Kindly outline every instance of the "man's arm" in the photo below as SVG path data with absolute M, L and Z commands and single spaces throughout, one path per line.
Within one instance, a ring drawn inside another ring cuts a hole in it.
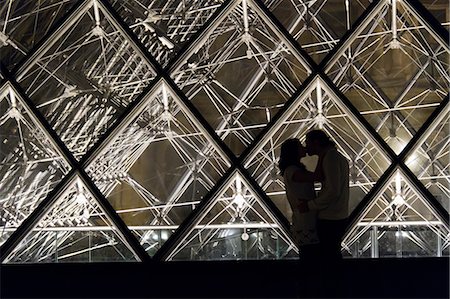
M 323 189 L 318 197 L 313 200 L 307 201 L 307 206 L 309 210 L 319 210 L 323 209 L 327 207 L 340 196 L 341 188 L 340 189 L 341 182 L 341 178 L 339 169 L 339 158 L 336 151 L 333 151 L 326 154 L 323 160 L 323 170 L 325 179 L 325 183 Z

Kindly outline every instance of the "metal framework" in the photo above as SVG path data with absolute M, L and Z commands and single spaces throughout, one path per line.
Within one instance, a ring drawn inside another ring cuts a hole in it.
M 26 1 L 0 0 L 0 147 L 0 259 L 2 263 L 180 260 L 265 259 L 296 258 L 298 251 L 289 234 L 290 212 L 277 166 L 280 145 L 286 138 L 302 137 L 312 127 L 327 131 L 350 162 L 351 222 L 341 248 L 347 257 L 371 257 L 448 256 L 450 252 L 450 170 L 449 37 L 450 13 L 447 1 L 377 0 L 307 0 L 125 0 L 62 0 Z M 318 161 L 308 156 L 303 162 L 312 171 Z

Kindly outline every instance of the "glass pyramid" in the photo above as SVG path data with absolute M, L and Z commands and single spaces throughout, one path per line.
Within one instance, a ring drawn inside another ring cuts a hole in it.
M 0 1 L 0 259 L 1 263 L 126 261 L 161 260 L 297 259 L 298 250 L 292 243 L 288 227 L 291 213 L 277 166 L 280 144 L 289 137 L 303 138 L 308 129 L 321 128 L 329 134 L 350 165 L 351 222 L 341 248 L 348 258 L 379 257 L 449 256 L 449 208 L 450 196 L 449 119 L 450 57 L 448 1 L 379 0 L 375 1 L 311 0 L 208 0 L 158 1 L 154 0 Z M 311 171 L 316 167 L 317 156 L 304 160 Z

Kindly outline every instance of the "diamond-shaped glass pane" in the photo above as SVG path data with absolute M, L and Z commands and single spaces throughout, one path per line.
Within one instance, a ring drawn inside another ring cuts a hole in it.
M 81 157 L 115 121 L 117 117 L 143 90 L 155 75 L 151 67 L 121 32 L 98 2 L 94 1 L 82 11 L 47 45 L 40 49 L 37 58 L 20 76 L 19 82 L 27 94 L 77 159 Z
M 198 222 L 186 236 L 171 255 L 171 260 L 205 260 L 250 259 L 274 259 L 296 257 L 295 246 L 291 240 L 276 223 L 275 218 L 260 199 L 251 190 L 239 174 L 235 174 L 230 184 L 215 198 L 209 208 L 203 214 Z
M 302 83 L 309 73 L 301 57 L 293 53 L 283 39 L 271 26 L 261 14 L 249 6 L 240 3 L 235 9 L 231 10 L 224 20 L 214 28 L 202 45 L 193 53 L 172 73 L 172 77 L 178 85 L 215 130 L 236 155 L 240 154 L 255 138 L 271 119 Z
M 0 88 L 0 200 L 0 245 L 4 242 L 8 237 L 35 209 L 38 205 L 68 172 L 70 167 L 37 120 L 33 116 L 31 112 L 8 84 Z
M 314 0 L 310 1 L 296 0 L 265 0 L 264 3 L 279 20 L 305 51 L 317 62 L 321 61 L 331 49 L 333 49 L 340 39 L 367 8 L 371 1 L 367 0 L 357 1 L 327 0 Z
M 137 0 L 127 1 L 117 0 L 112 2 L 114 7 L 119 13 L 130 28 L 139 38 L 142 43 L 161 65 L 166 66 L 169 61 L 177 54 L 186 42 L 190 40 L 195 33 L 206 23 L 211 16 L 220 6 L 223 1 L 214 0 L 198 1 L 190 0 L 184 1 L 174 0 L 164 1 L 142 0 Z
M 444 111 L 444 113 L 439 117 L 440 121 L 429 131 L 421 144 L 407 158 L 405 163 L 425 186 L 442 205 L 448 211 L 450 211 L 450 123 L 450 112 Z
M 136 258 L 98 203 L 93 195 L 87 190 L 79 179 L 75 179 L 69 188 L 55 203 L 46 214 L 6 259 L 5 263 L 38 263 L 61 262 L 100 262 L 123 261 L 136 261 Z
M 268 136 L 264 139 L 253 156 L 245 163 L 256 180 L 287 217 L 290 219 L 291 213 L 284 195 L 284 185 L 283 180 L 279 173 L 278 164 L 281 144 L 288 138 L 298 138 L 303 142 L 305 134 L 310 130 L 320 128 L 326 132 L 336 144 L 337 148 L 349 160 L 350 170 L 350 211 L 352 211 L 372 188 L 380 177 L 389 166 L 389 161 L 357 121 L 348 111 L 339 99 L 328 92 L 321 80 L 316 80 L 296 101 L 275 126 Z M 317 163 L 317 156 L 307 156 L 302 161 L 309 171 L 314 171 Z
M 65 16 L 76 1 L 74 0 L 67 0 L 63 1 L 55 0 L 25 1 L 0 0 L 0 59 L 3 65 L 11 69 L 19 63 L 42 39 L 48 32 L 55 28 L 55 25 Z
M 358 221 L 348 232 L 343 242 L 344 253 L 355 257 L 368 257 L 439 256 L 449 246 L 450 230 L 443 220 L 438 217 L 426 199 L 422 198 L 400 171 L 396 171 L 395 173 L 361 215 Z
M 327 72 L 345 95 L 386 141 L 398 155 L 415 133 L 423 124 L 431 113 L 447 94 L 450 87 L 450 77 L 448 72 L 449 60 L 449 48 L 438 41 L 422 22 L 416 18 L 415 14 L 400 1 L 394 1 L 396 6 L 390 5 L 387 0 L 379 11 L 373 18 L 352 40 L 348 47 L 341 51 L 339 55 L 328 68 Z
M 183 106 L 181 101 L 175 97 L 164 83 L 146 98 L 145 102 L 135 111 L 133 119 L 122 129 L 91 164 L 87 169 L 96 184 L 102 191 L 125 222 L 139 237 L 142 244 L 152 255 L 174 230 L 198 204 L 228 168 L 229 164 L 210 142 L 201 127 Z

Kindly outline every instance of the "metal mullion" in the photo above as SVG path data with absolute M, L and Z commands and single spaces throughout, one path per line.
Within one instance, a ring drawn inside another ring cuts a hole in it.
M 330 78 L 323 74 L 320 74 L 320 78 L 328 94 L 334 99 L 336 103 L 342 104 L 340 108 L 345 111 L 352 121 L 360 125 L 363 132 L 365 131 L 366 137 L 375 145 L 384 152 L 385 156 L 392 161 L 395 161 L 396 154 L 393 151 L 375 130 L 346 97 L 332 82 Z
M 440 220 L 444 222 L 445 225 L 449 226 L 450 223 L 449 214 L 447 211 L 431 193 L 419 180 L 412 172 L 403 162 L 399 162 L 399 167 L 401 171 L 411 185 L 414 187 L 415 191 L 419 193 L 418 195 L 427 201 L 438 215 L 441 219 Z
M 261 149 L 269 140 L 273 135 L 283 124 L 292 113 L 298 108 L 300 103 L 309 96 L 309 95 L 316 86 L 316 85 L 312 83 L 316 81 L 316 74 L 312 74 L 305 80 L 301 86 L 275 115 L 262 131 L 255 137 L 253 141 L 243 152 L 240 157 L 240 161 L 242 161 L 247 168 L 250 162 L 251 162 Z
M 249 185 L 252 190 L 259 198 L 263 203 L 279 226 L 282 231 L 288 236 L 292 236 L 289 229 L 289 222 L 286 218 L 269 197 L 248 171 L 243 165 L 238 165 L 237 168 L 240 174 Z
M 430 33 L 439 43 L 444 49 L 447 49 L 447 52 L 450 52 L 450 40 L 449 33 L 434 17 L 419 1 L 404 0 L 403 2 L 405 6 L 409 8 L 410 12 L 423 23 Z
M 426 139 L 436 128 L 450 110 L 449 95 L 440 103 L 440 104 L 430 115 L 420 129 L 416 133 L 403 150 L 399 155 L 398 158 L 401 161 L 405 161 L 408 155 L 412 153 L 416 150 L 423 144 Z
M 367 8 L 364 12 L 353 25 L 353 27 L 345 33 L 343 37 L 339 40 L 338 44 L 327 54 L 318 67 L 325 72 L 323 73 L 328 73 L 330 69 L 341 56 L 348 46 L 356 40 L 359 35 L 366 27 L 372 20 L 381 10 L 384 6 L 386 0 L 374 0 Z
M 120 217 L 106 198 L 102 193 L 84 170 L 80 167 L 77 171 L 80 176 L 80 178 L 91 193 L 95 196 L 96 202 L 100 205 L 101 209 L 105 212 L 107 217 L 118 230 L 117 232 L 125 241 L 129 248 L 136 256 L 141 261 L 145 262 L 151 259 L 143 247 L 142 247 L 137 239 L 128 228 L 124 221 Z
M 78 21 L 80 16 L 88 10 L 92 4 L 91 0 L 80 0 L 67 14 L 62 20 L 55 25 L 54 29 L 45 36 L 18 65 L 11 73 L 17 77 L 17 81 L 20 81 L 22 76 L 26 74 L 29 70 L 49 48 L 51 48 L 54 44 L 65 32 L 69 28 L 77 21 Z
M 317 67 L 317 65 L 313 59 L 298 45 L 298 43 L 280 22 L 280 21 L 273 16 L 273 15 L 262 2 L 261 0 L 249 0 L 248 5 L 253 8 L 258 15 L 260 17 L 264 20 L 269 27 L 277 36 L 281 41 L 285 42 L 286 45 L 292 53 L 303 66 L 310 74 L 313 73 L 313 69 Z
M 164 84 L 158 75 L 142 92 L 134 101 L 127 106 L 125 110 L 107 130 L 89 150 L 82 158 L 79 163 L 82 168 L 87 167 L 105 150 L 110 146 L 116 137 L 142 112 L 157 93 L 159 88 Z
M 214 187 L 209 191 L 197 206 L 184 220 L 177 229 L 153 256 L 153 260 L 165 260 L 170 257 L 173 251 L 177 249 L 177 245 L 181 243 L 195 227 L 197 224 L 212 205 L 216 196 L 228 188 L 232 181 L 236 172 L 236 166 L 232 165 L 227 171 L 216 183 Z
M 221 7 L 217 9 L 214 13 L 195 35 L 188 41 L 186 45 L 182 47 L 178 54 L 169 61 L 164 69 L 169 75 L 181 67 L 181 65 L 191 54 L 196 52 L 205 42 L 213 32 L 228 15 L 238 4 L 238 1 L 232 0 L 225 0 Z

